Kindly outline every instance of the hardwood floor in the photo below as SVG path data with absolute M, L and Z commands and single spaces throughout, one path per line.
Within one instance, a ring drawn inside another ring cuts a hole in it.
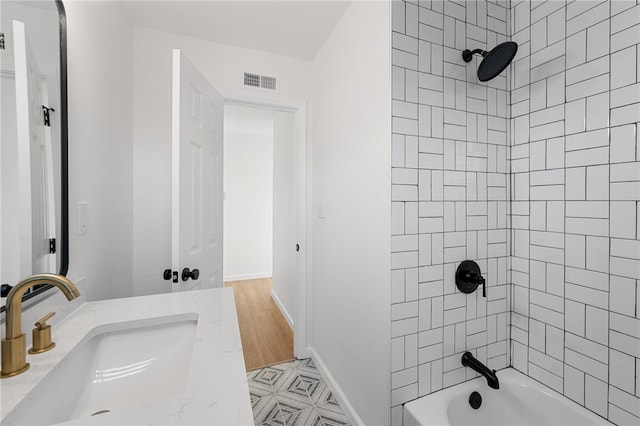
M 271 278 L 225 282 L 224 287 L 233 287 L 234 293 L 246 368 L 249 371 L 275 364 L 293 360 L 293 332 L 270 295 L 272 284 Z

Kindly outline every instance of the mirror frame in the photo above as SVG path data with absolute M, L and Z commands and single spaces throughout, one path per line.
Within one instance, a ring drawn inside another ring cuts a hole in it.
M 66 276 L 69 264 L 69 212 L 68 207 L 69 203 L 68 190 L 68 107 L 67 84 L 67 30 L 66 13 L 62 0 L 54 0 L 58 11 L 59 33 L 59 57 L 60 79 L 60 191 L 60 232 L 57 238 L 57 247 L 60 267 L 58 273 L 60 275 Z M 23 301 L 30 299 L 54 287 L 50 285 L 42 285 L 23 296 Z M 1 306 L 0 312 L 5 312 L 5 306 Z
M 68 168 L 68 108 L 67 85 L 67 32 L 66 13 L 62 0 L 54 0 L 58 9 L 59 19 L 60 81 L 60 96 L 61 119 L 60 123 L 61 133 L 60 148 L 61 146 L 61 155 L 60 159 L 61 163 L 60 175 L 61 183 L 61 204 L 60 253 L 60 267 L 59 274 L 63 276 L 67 275 L 69 263 L 69 223 Z

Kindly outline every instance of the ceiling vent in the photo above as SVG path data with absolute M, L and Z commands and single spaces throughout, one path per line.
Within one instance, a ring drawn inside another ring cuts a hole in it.
M 253 73 L 244 72 L 243 86 L 246 88 L 265 90 L 273 92 L 278 92 L 279 90 L 277 79 L 276 77 L 261 75 Z

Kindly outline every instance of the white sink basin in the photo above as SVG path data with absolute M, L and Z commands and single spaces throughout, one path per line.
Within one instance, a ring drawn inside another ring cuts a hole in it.
M 0 381 L 0 422 L 1 426 L 19 425 L 112 426 L 116 425 L 141 426 L 155 425 L 188 426 L 198 425 L 217 426 L 244 426 L 254 424 L 233 292 L 230 287 L 86 302 L 53 326 L 52 338 L 57 343 L 53 350 L 37 355 L 26 355 L 31 368 L 22 374 Z
M 100 415 L 133 407 L 138 407 L 168 398 L 181 392 L 188 381 L 198 317 L 194 312 L 184 314 L 102 325 L 91 330 L 29 394 L 3 419 L 3 425 L 47 425 Z

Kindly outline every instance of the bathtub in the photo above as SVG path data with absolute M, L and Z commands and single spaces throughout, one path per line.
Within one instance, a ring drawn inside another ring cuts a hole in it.
M 498 390 L 491 389 L 483 376 L 409 402 L 404 405 L 403 426 L 432 425 L 580 425 L 613 425 L 613 424 L 556 392 L 537 382 L 512 368 L 497 371 L 500 386 Z M 470 393 L 478 391 L 482 398 L 482 405 L 477 409 L 473 409 L 469 402 Z

